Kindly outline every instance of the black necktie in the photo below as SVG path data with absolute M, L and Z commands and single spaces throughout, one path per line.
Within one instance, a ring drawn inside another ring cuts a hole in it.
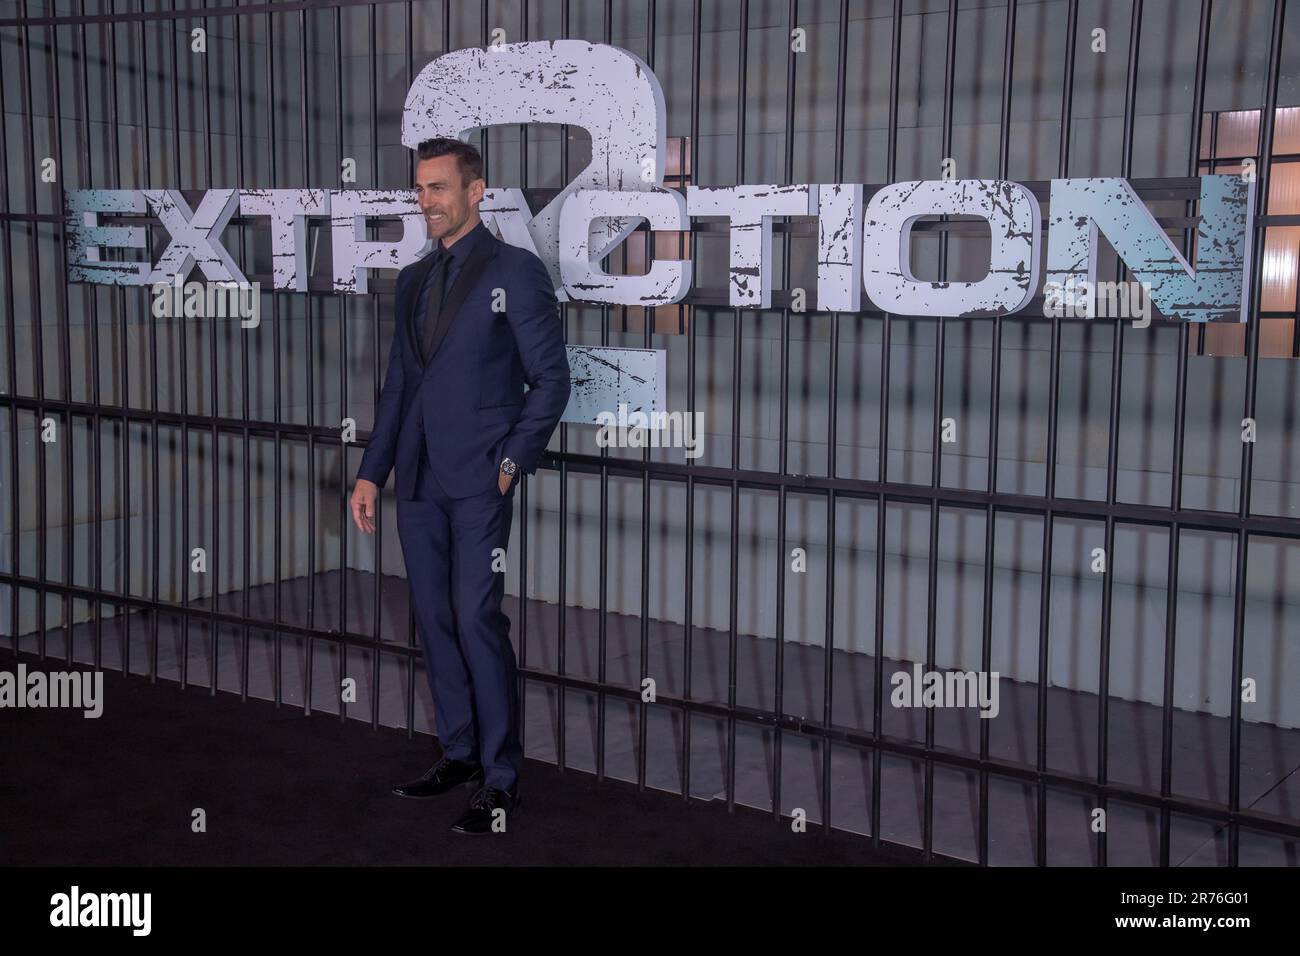
M 440 248 L 432 268 L 432 274 L 429 281 L 428 301 L 421 331 L 421 345 L 422 361 L 427 363 L 431 355 L 434 333 L 440 313 L 442 301 L 444 295 L 446 273 L 450 255 Z

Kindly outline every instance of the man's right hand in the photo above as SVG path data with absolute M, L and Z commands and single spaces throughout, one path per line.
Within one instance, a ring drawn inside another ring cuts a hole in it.
M 351 497 L 351 506 L 353 519 L 358 529 L 367 534 L 375 532 L 375 522 L 376 508 L 379 490 L 376 484 L 368 480 L 358 478 Z

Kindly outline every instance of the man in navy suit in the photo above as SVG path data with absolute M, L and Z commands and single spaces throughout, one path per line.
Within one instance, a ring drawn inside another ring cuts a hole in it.
M 509 637 L 510 619 L 502 612 L 504 552 L 508 544 L 517 474 L 532 474 L 568 402 L 571 384 L 561 322 L 549 272 L 536 254 L 501 242 L 481 222 L 477 208 L 485 189 L 481 156 L 473 146 L 455 139 L 431 139 L 417 146 L 416 191 L 434 251 L 399 272 L 395 297 L 396 323 L 384 383 L 351 500 L 354 521 L 364 533 L 373 533 L 377 499 L 391 469 L 396 468 L 397 524 L 434 704 L 442 758 L 420 778 L 393 788 L 400 796 L 429 797 L 478 781 L 467 811 L 452 825 L 455 832 L 490 833 L 498 809 L 510 815 L 520 804 L 518 780 L 522 765 L 515 655 Z

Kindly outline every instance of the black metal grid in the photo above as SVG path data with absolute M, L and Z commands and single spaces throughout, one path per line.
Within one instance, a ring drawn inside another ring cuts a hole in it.
M 1116 500 L 1123 323 L 1113 323 L 1106 494 L 1103 501 L 1056 495 L 1062 321 L 1052 319 L 1047 472 L 1043 495 L 998 491 L 999 360 L 993 363 L 987 486 L 984 491 L 942 486 L 938 428 L 934 430 L 928 486 L 889 480 L 889 444 L 892 316 L 867 308 L 862 314 L 882 324 L 879 442 L 881 452 L 876 480 L 839 478 L 835 465 L 841 314 L 831 314 L 828 469 L 823 477 L 787 473 L 790 313 L 789 296 L 776 293 L 781 308 L 780 465 L 776 474 L 740 467 L 742 310 L 732 310 L 731 467 L 653 462 L 647 448 L 640 460 L 570 453 L 568 426 L 560 426 L 557 452 L 547 454 L 542 466 L 560 472 L 558 666 L 556 673 L 528 667 L 528 614 L 517 622 L 522 692 L 529 681 L 554 686 L 564 714 L 565 691 L 593 693 L 598 699 L 597 774 L 603 776 L 607 699 L 636 702 L 640 709 L 637 783 L 646 786 L 647 723 L 651 707 L 677 709 L 684 725 L 682 794 L 690 794 L 690 733 L 694 714 L 726 720 L 728 807 L 736 801 L 736 732 L 741 723 L 769 730 L 775 738 L 772 767 L 772 815 L 782 811 L 781 734 L 811 737 L 821 748 L 821 819 L 834 824 L 831 807 L 831 749 L 841 744 L 871 754 L 870 834 L 881 841 L 882 760 L 886 755 L 919 762 L 925 767 L 925 804 L 922 831 L 925 856 L 932 854 L 935 765 L 979 773 L 978 862 L 988 863 L 989 779 L 1014 780 L 1033 787 L 1037 796 L 1036 863 L 1048 862 L 1048 794 L 1053 789 L 1086 794 L 1104 809 L 1112 799 L 1160 810 L 1160 862 L 1169 863 L 1170 825 L 1174 813 L 1228 827 L 1229 863 L 1237 864 L 1242 826 L 1289 837 L 1300 836 L 1300 823 L 1241 807 L 1241 708 L 1239 695 L 1233 696 L 1227 807 L 1222 809 L 1174 794 L 1171 784 L 1174 653 L 1181 530 L 1217 531 L 1235 536 L 1233 687 L 1241 685 L 1248 548 L 1253 535 L 1300 538 L 1300 521 L 1251 512 L 1253 444 L 1242 443 L 1239 498 L 1235 513 L 1186 510 L 1181 506 L 1189 330 L 1179 327 L 1172 500 L 1167 508 Z M 832 718 L 834 554 L 839 499 L 875 502 L 876 555 L 884 555 L 887 506 L 909 502 L 929 508 L 927 668 L 935 665 L 937 544 L 942 509 L 982 512 L 985 517 L 982 664 L 988 671 L 991 660 L 994 524 L 998 515 L 1025 514 L 1043 519 L 1036 758 L 1034 767 L 991 757 L 987 722 L 981 722 L 978 756 L 936 747 L 933 710 L 926 713 L 923 745 L 887 736 L 883 729 L 883 661 L 886 595 L 884 560 L 876 560 L 875 689 L 870 733 L 836 726 Z M 306 641 L 308 662 L 303 706 L 310 712 L 313 643 L 335 644 L 346 661 L 349 648 L 368 655 L 373 665 L 372 726 L 379 726 L 380 652 L 406 658 L 408 732 L 413 724 L 417 649 L 411 618 L 404 647 L 319 620 L 282 621 L 278 580 L 272 621 L 252 617 L 247 586 L 239 611 L 222 610 L 214 593 L 207 608 L 192 607 L 186 574 L 181 606 L 159 599 L 159 431 L 180 432 L 184 473 L 189 474 L 190 431 L 211 435 L 212 484 L 218 486 L 221 439 L 242 441 L 244 494 L 250 486 L 248 449 L 253 438 L 271 438 L 276 476 L 282 475 L 281 446 L 305 444 L 309 487 L 315 488 L 315 448 L 339 443 L 335 427 L 315 423 L 312 362 L 307 362 L 307 423 L 287 422 L 280 404 L 281 369 L 276 358 L 274 412 L 271 420 L 254 419 L 250 397 L 247 339 L 241 339 L 242 413 L 238 418 L 218 415 L 217 324 L 211 323 L 211 415 L 190 412 L 183 387 L 180 413 L 161 411 L 158 403 L 159 331 L 151 319 L 149 358 L 152 406 L 134 408 L 127 391 L 130 377 L 127 292 L 119 288 L 104 292 L 121 327 L 120 385 L 106 396 L 96 360 L 88 402 L 69 401 L 70 394 L 47 394 L 41 322 L 32 322 L 36 359 L 34 395 L 5 394 L 3 403 L 9 409 L 11 521 L 20 514 L 18 430 L 22 416 L 54 416 L 70 437 L 76 422 L 89 423 L 96 467 L 89 470 L 95 517 L 94 553 L 99 554 L 103 528 L 100 442 L 104 424 L 116 427 L 122 468 L 122 514 L 127 514 L 132 477 L 142 466 L 125 452 L 131 430 L 149 429 L 153 562 L 148 596 L 130 593 L 130 534 L 123 535 L 125 587 L 119 591 L 102 581 L 97 560 L 90 588 L 72 584 L 74 470 L 71 439 L 58 445 L 64 474 L 64 565 L 61 579 L 49 575 L 44 531 L 48 514 L 45 455 L 35 455 L 39 520 L 35 569 L 21 568 L 16 544 L 9 570 L 0 576 L 9 591 L 11 621 L 19 621 L 20 592 L 35 593 L 40 655 L 45 657 L 47 599 L 63 601 L 63 620 L 70 621 L 73 602 L 89 602 L 95 629 L 95 666 L 101 666 L 105 604 L 117 615 L 144 611 L 151 621 L 150 679 L 156 679 L 159 617 L 163 612 L 178 616 L 185 645 L 180 679 L 185 683 L 192 616 L 203 621 L 213 634 L 208 687 L 217 692 L 217 633 L 220 626 L 238 627 L 243 635 L 241 695 L 247 698 L 250 630 L 275 630 L 276 703 L 280 704 L 281 645 L 285 636 Z M 1158 793 L 1107 780 L 1108 677 L 1112 575 L 1104 577 L 1096 777 L 1067 774 L 1049 768 L 1046 735 L 1053 525 L 1058 518 L 1092 519 L 1104 522 L 1107 554 L 1112 554 L 1116 525 L 1149 526 L 1168 530 L 1168 604 L 1166 617 L 1161 781 Z M 778 497 L 778 542 L 783 555 L 788 495 L 825 496 L 831 573 L 826 577 L 824 711 L 819 722 L 783 712 L 785 574 L 777 575 L 775 709 L 752 708 L 737 701 L 737 587 L 742 488 L 775 491 Z M 10 143 L 0 124 L 0 155 L 22 148 L 31 168 L 29 195 L 37 196 L 32 83 L 45 82 L 60 117 L 60 76 L 56 67 L 43 78 L 32 73 L 32 45 L 47 42 L 58 50 L 75 29 L 83 101 L 88 103 L 88 26 L 107 34 L 113 88 L 108 119 L 114 161 L 110 186 L 122 186 L 117 89 L 119 36 L 137 32 L 140 39 L 139 83 L 142 104 L 148 95 L 146 23 L 209 23 L 211 18 L 233 16 L 237 32 L 243 15 L 264 17 L 268 45 L 265 82 L 273 89 L 276 78 L 271 33 L 296 21 L 302 43 L 300 113 L 303 170 L 311 170 L 311 140 L 306 62 L 308 11 L 333 11 L 335 55 L 342 59 L 343 12 L 365 6 L 369 16 L 371 169 L 379 171 L 376 11 L 403 3 L 407 32 L 407 81 L 414 75 L 413 4 L 404 0 L 307 0 L 307 2 L 115 12 L 126 5 L 114 0 L 89 13 L 83 0 L 76 16 L 31 16 L 33 3 L 19 4 L 20 19 L 0 21 L 8 54 L 15 40 L 22 54 L 21 88 L 0 90 L 0 112 L 13 96 L 24 114 L 23 144 Z M 606 631 L 609 482 L 612 476 L 640 479 L 642 504 L 640 668 L 647 669 L 650 488 L 653 481 L 684 482 L 687 502 L 685 586 L 685 690 L 682 699 L 662 696 L 651 706 L 635 691 L 606 681 Z M 691 695 L 694 507 L 697 487 L 717 485 L 730 493 L 729 693 L 726 703 L 696 700 Z M 566 496 L 571 472 L 600 475 L 600 662 L 595 682 L 566 672 Z M 42 300 L 39 234 L 42 226 L 55 227 L 59 270 L 65 270 L 63 220 L 56 213 L 13 212 L 7 190 L 0 219 L 4 223 L 4 266 L 8 278 L 14 275 L 13 235 L 29 233 L 34 316 L 48 307 Z M 1068 173 L 1079 0 L 1068 0 L 1058 176 Z M 899 96 L 904 2 L 894 0 L 890 59 L 888 181 L 894 181 L 898 158 Z M 836 180 L 843 176 L 850 0 L 840 0 L 834 143 Z M 998 174 L 1006 176 L 1011 138 L 1012 66 L 1016 34 L 1017 0 L 1009 0 L 1006 17 Z M 739 0 L 736 164 L 739 181 L 745 181 L 749 3 Z M 1133 2 L 1124 116 L 1123 175 L 1131 168 L 1143 0 Z M 1187 180 L 1149 180 L 1140 185 L 1145 199 L 1184 199 L 1190 216 L 1195 193 L 1201 123 L 1195 121 Z M 958 3 L 948 5 L 944 86 L 943 155 L 951 155 Z M 379 297 L 340 303 L 339 350 L 346 353 L 348 317 L 370 320 L 378 397 L 381 338 Z M 699 176 L 701 0 L 695 0 L 692 42 L 691 174 Z M 1271 117 L 1277 107 L 1285 0 L 1274 0 L 1263 117 Z M 1244 415 L 1255 417 L 1259 367 L 1259 280 L 1253 281 L 1252 318 L 1246 334 L 1247 385 Z M 1206 89 L 1212 0 L 1201 0 L 1194 102 L 1198 121 Z M 794 52 L 785 65 L 784 180 L 792 181 L 794 92 L 799 79 Z M 59 344 L 65 390 L 72 377 L 67 285 L 58 282 L 52 290 L 64 331 Z M 16 314 L 12 280 L 6 279 L 8 381 L 17 391 Z M 1272 155 L 1273 123 L 1263 121 L 1259 131 L 1259 197 L 1267 197 Z M 936 317 L 936 425 L 943 406 L 946 325 L 956 320 Z M 527 561 L 529 503 L 526 481 L 521 488 L 520 595 L 529 595 Z M 176 37 L 171 38 L 172 150 L 181 155 Z M 692 309 L 725 311 L 725 291 L 697 287 L 686 301 Z M 688 412 L 696 409 L 696 321 L 688 326 Z M 284 182 L 276 154 L 275 110 L 268 110 L 271 185 L 314 185 Z M 1254 261 L 1258 270 L 1267 225 L 1288 223 L 1294 217 L 1257 216 Z M 213 132 L 207 63 L 203 61 L 203 134 L 210 147 Z M 646 50 L 640 51 L 654 68 L 656 2 L 647 2 Z M 274 560 L 280 569 L 283 540 L 279 481 L 275 488 Z M 339 478 L 339 520 L 344 520 L 352 477 L 344 454 Z M 946 276 L 948 237 L 962 232 L 960 223 L 939 223 L 941 273 Z M 269 295 L 274 354 L 280 356 L 280 294 Z M 93 354 L 99 357 L 99 295 L 88 295 Z M 547 190 L 527 190 L 529 137 L 520 135 L 521 184 L 533 197 L 546 198 Z M 236 134 L 245 127 L 242 65 L 236 65 Z M 488 42 L 490 8 L 510 16 L 508 3 L 479 6 L 483 41 Z M 451 2 L 442 0 L 442 49 L 451 49 Z M 83 111 L 79 145 L 90 170 L 90 117 Z M 219 555 L 219 496 L 212 500 L 213 564 Z M 337 131 L 343 140 L 343 70 L 336 80 Z M 187 482 L 182 482 L 182 541 L 190 541 Z M 62 124 L 54 123 L 54 154 L 61 171 L 64 152 Z M 243 566 L 246 574 L 252 559 L 248 515 L 243 527 Z M 375 635 L 379 634 L 381 568 L 377 557 L 375 578 Z M 611 41 L 615 5 L 605 0 L 604 41 Z M 1003 320 L 992 319 L 994 355 L 1001 357 Z M 306 349 L 313 350 L 312 296 L 307 296 Z M 566 764 L 564 721 L 560 722 L 556 752 L 561 768 Z M 609 343 L 611 308 L 602 307 L 601 343 Z M 518 18 L 527 40 L 528 0 L 519 0 Z M 777 227 L 785 235 L 808 235 L 806 223 Z M 653 312 L 644 313 L 644 344 L 651 346 Z M 1106 865 L 1106 833 L 1098 834 L 1097 863 Z M 798 0 L 787 2 L 792 29 L 800 21 Z M 347 407 L 347 367 L 340 363 L 340 392 Z M 563 5 L 561 36 L 570 36 L 569 3 Z M 129 641 L 122 641 L 122 671 L 130 671 Z M 783 274 L 789 274 L 790 242 L 782 243 Z M 186 348 L 180 348 L 181 382 L 187 382 Z M 716 232 L 721 227 L 695 223 L 692 233 Z M 315 500 L 308 498 L 308 525 L 315 528 Z M 240 185 L 246 175 L 244 149 L 238 151 Z M 212 184 L 212 151 L 207 149 L 206 184 Z M 146 179 L 150 179 L 147 131 L 143 151 Z M 307 535 L 310 566 L 316 566 L 312 535 Z M 1045 199 L 1047 183 L 1027 185 Z M 339 567 L 347 569 L 346 534 Z M 382 521 L 375 554 L 382 555 Z M 345 596 L 339 623 L 347 623 Z M 484 137 L 485 158 L 490 157 L 489 137 Z M 340 704 L 340 720 L 347 716 L 346 704 Z M 67 659 L 72 660 L 72 641 L 67 642 Z

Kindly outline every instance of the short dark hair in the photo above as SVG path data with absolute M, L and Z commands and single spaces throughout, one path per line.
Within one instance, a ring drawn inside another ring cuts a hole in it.
M 417 154 L 419 161 L 449 155 L 456 155 L 463 182 L 466 186 L 476 179 L 484 179 L 483 164 L 481 154 L 473 145 L 457 139 L 445 138 L 432 138 L 418 143 Z

